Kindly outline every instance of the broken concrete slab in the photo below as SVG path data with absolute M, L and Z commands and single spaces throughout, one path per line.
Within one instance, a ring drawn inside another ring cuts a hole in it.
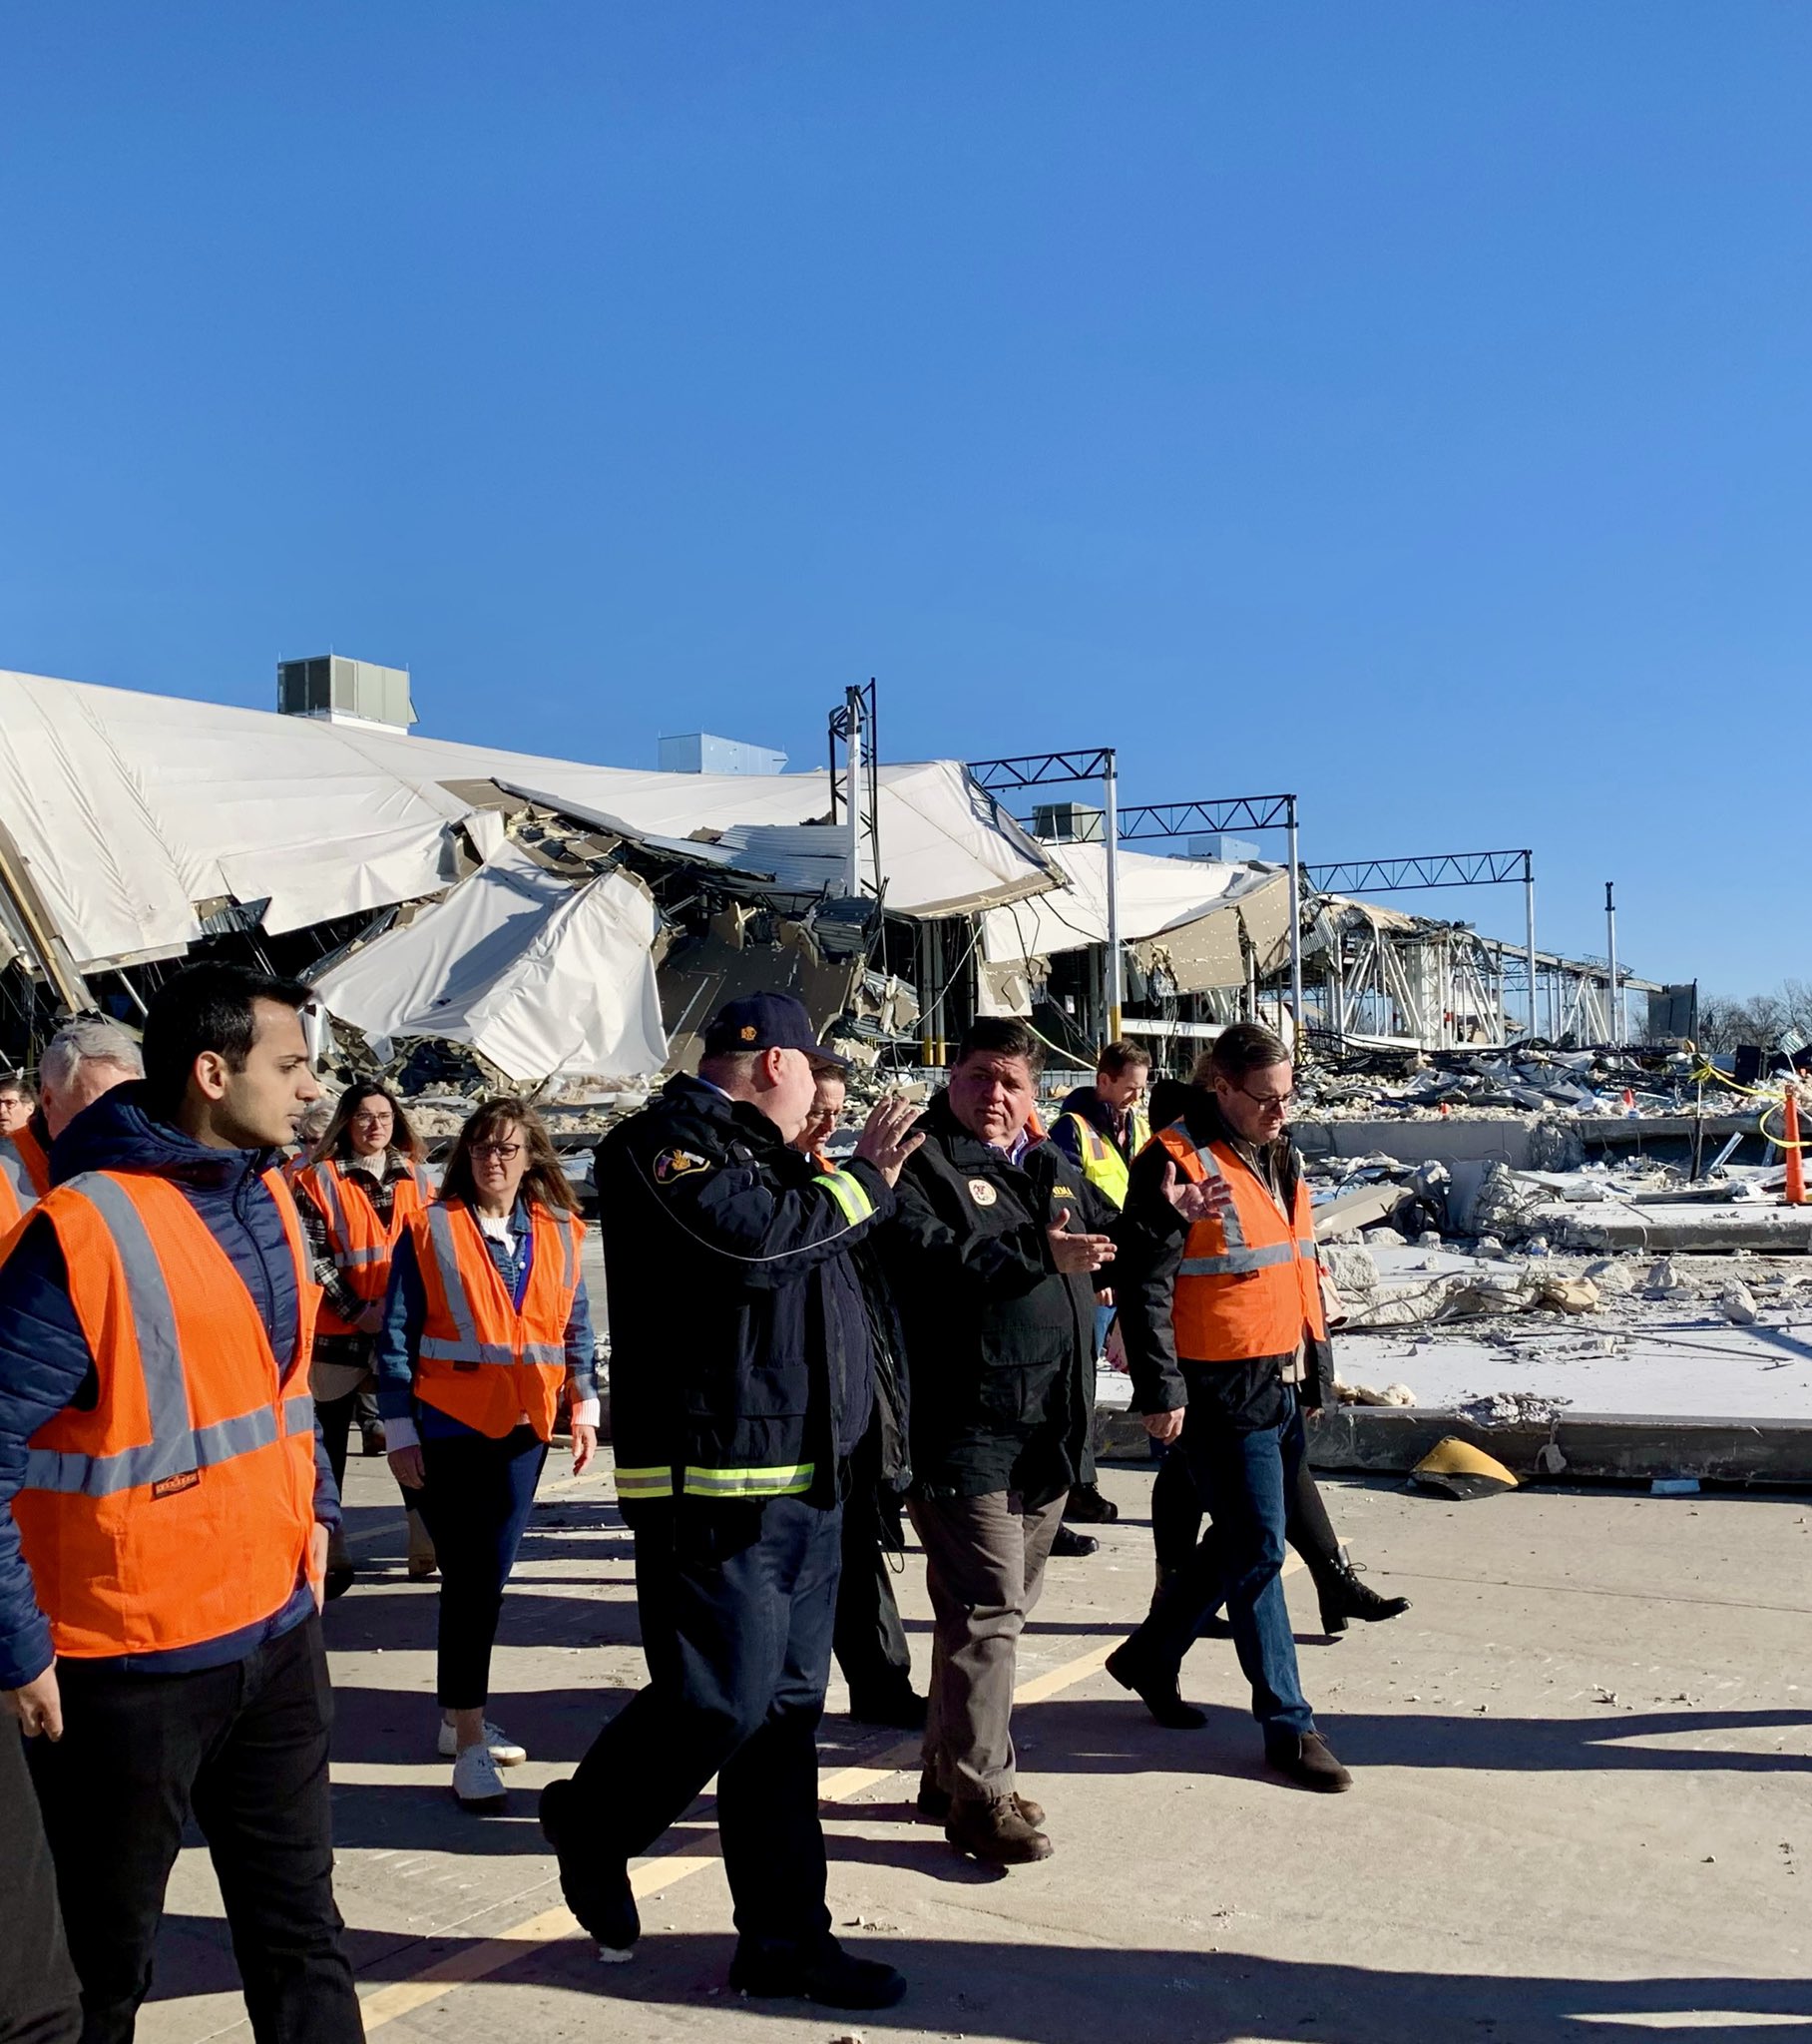
M 1812 1253 L 1812 1208 L 1773 1207 L 1746 1201 L 1721 1208 L 1692 1203 L 1646 1203 L 1638 1209 L 1609 1203 L 1585 1209 L 1559 1206 L 1542 1211 L 1541 1220 L 1556 1239 L 1578 1249 L 1597 1251 L 1684 1252 L 1721 1256 L 1740 1251 L 1770 1255 Z

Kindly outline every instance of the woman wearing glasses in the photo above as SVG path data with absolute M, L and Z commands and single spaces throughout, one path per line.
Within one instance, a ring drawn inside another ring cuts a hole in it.
M 585 1229 L 542 1121 L 525 1102 L 504 1098 L 480 1106 L 461 1130 L 445 1172 L 439 1203 L 414 1216 L 397 1248 L 376 1357 L 379 1402 L 394 1472 L 405 1486 L 418 1486 L 440 1563 L 437 1694 L 441 1710 L 437 1751 L 454 1762 L 453 1792 L 462 1805 L 478 1814 L 502 1809 L 506 1795 L 497 1766 L 524 1762 L 527 1752 L 485 1716 L 491 1658 L 503 1596 L 546 1457 L 563 1388 L 571 1400 L 574 1473 L 583 1472 L 595 1452 L 599 1411 L 591 1318 L 580 1262 Z
M 292 1173 L 298 1211 L 323 1289 L 310 1370 L 311 1390 L 335 1483 L 343 1491 L 348 1439 L 356 1405 L 370 1381 L 375 1336 L 381 1321 L 395 1248 L 410 1219 L 435 1197 L 422 1164 L 425 1150 L 400 1103 L 380 1084 L 358 1084 L 344 1092 Z M 409 1574 L 419 1579 L 434 1574 L 435 1555 L 419 1513 L 419 1495 L 405 1488 Z M 335 1532 L 327 1556 L 325 1594 L 332 1599 L 353 1581 L 354 1568 L 342 1534 Z

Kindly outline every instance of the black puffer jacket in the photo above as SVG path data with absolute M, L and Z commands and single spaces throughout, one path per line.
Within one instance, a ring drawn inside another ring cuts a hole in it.
M 1112 1215 L 1052 1143 L 1037 1142 L 1017 1166 L 964 1130 L 940 1094 L 921 1123 L 927 1142 L 908 1162 L 896 1191 L 896 1216 L 878 1238 L 904 1329 L 912 1383 L 911 1440 L 915 1490 L 927 1496 L 976 1496 L 1004 1488 L 1023 1493 L 1030 1506 L 1050 1501 L 1080 1478 L 1089 1422 L 1095 1295 L 1091 1277 L 1057 1273 L 1046 1232 L 1067 1208 L 1071 1233 L 1106 1233 Z
M 829 1171 L 787 1146 L 763 1114 L 681 1074 L 645 1109 L 614 1129 L 598 1148 L 595 1167 L 607 1274 L 612 1352 L 612 1416 L 619 1499 L 626 1512 L 677 1496 L 737 1500 L 796 1494 L 827 1506 L 837 1498 L 840 1463 L 869 1427 L 875 1357 L 874 1321 L 851 1253 L 892 1206 L 892 1194 L 876 1169 L 861 1159 Z

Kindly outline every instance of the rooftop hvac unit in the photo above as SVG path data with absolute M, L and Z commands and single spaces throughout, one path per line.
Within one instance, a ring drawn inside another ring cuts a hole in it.
M 281 714 L 404 732 L 414 723 L 408 671 L 334 655 L 277 663 L 278 710 Z
M 1047 842 L 1103 842 L 1105 837 L 1105 817 L 1102 809 L 1076 801 L 1036 805 L 1034 809 L 1033 830 L 1035 836 Z

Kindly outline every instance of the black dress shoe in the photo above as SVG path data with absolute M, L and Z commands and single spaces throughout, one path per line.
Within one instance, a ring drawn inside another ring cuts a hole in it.
M 873 1696 L 861 1696 L 851 1693 L 847 1716 L 853 1720 L 903 1730 L 923 1730 L 927 1719 L 928 1700 L 907 1688 L 900 1691 Z
M 1116 1522 L 1120 1516 L 1118 1506 L 1102 1494 L 1095 1483 L 1073 1485 L 1068 1493 L 1062 1516 L 1065 1521 L 1104 1524 Z
M 1205 1713 L 1180 1699 L 1176 1670 L 1156 1670 L 1137 1661 L 1123 1643 L 1106 1661 L 1106 1670 L 1116 1681 L 1138 1696 L 1156 1722 L 1167 1729 L 1201 1729 L 1209 1722 Z
M 1280 1735 L 1266 1740 L 1266 1761 L 1269 1766 L 1303 1788 L 1322 1792 L 1342 1792 L 1352 1788 L 1352 1777 L 1332 1753 L 1325 1740 L 1319 1733 L 1312 1732 L 1299 1737 Z
M 570 1779 L 550 1783 L 542 1791 L 539 1807 L 540 1826 L 558 1861 L 562 1894 L 575 1918 L 599 1946 L 601 1957 L 627 1959 L 642 1930 L 626 1861 L 587 1851 L 573 1834 Z
M 1053 1558 L 1082 1558 L 1093 1554 L 1098 1551 L 1100 1543 L 1092 1537 L 1076 1533 L 1067 1526 L 1060 1524 L 1049 1551 Z
M 885 1962 L 860 1958 L 846 1952 L 834 1937 L 828 1933 L 808 1947 L 782 1946 L 746 1938 L 740 1940 L 728 1974 L 731 1989 L 754 1998 L 800 1997 L 828 2007 L 875 2011 L 895 2006 L 908 1991 L 905 1977 Z
M 1370 1623 L 1395 1618 L 1411 1608 L 1408 1598 L 1386 1598 L 1363 1583 L 1351 1564 L 1342 1556 L 1336 1560 L 1318 1562 L 1313 1570 L 1324 1631 L 1331 1634 L 1345 1631 L 1351 1618 Z

